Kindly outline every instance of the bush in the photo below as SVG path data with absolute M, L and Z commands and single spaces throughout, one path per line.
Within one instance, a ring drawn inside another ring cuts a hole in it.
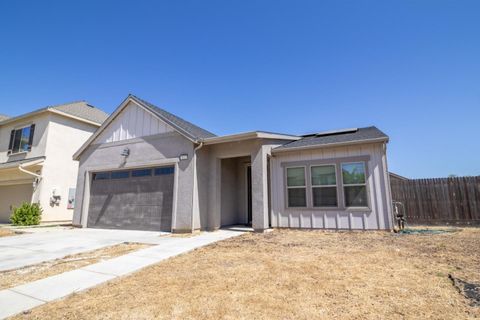
M 42 210 L 39 204 L 33 203 L 35 204 L 24 203 L 18 208 L 14 208 L 12 214 L 10 218 L 12 224 L 21 226 L 38 225 L 41 220 Z

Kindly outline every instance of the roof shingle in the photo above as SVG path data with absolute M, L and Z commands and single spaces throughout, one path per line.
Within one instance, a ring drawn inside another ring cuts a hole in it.
M 100 125 L 108 118 L 108 114 L 101 110 L 91 105 L 84 101 L 78 101 L 59 105 L 49 106 L 32 111 L 15 117 L 4 117 L 0 116 L 0 125 L 5 122 L 9 123 L 18 119 L 24 118 L 30 116 L 36 115 L 36 114 L 50 110 L 55 110 L 69 115 L 87 120 L 96 123 Z
M 77 117 L 90 121 L 101 124 L 107 119 L 109 115 L 103 111 L 89 104 L 84 101 L 79 101 L 81 102 L 77 102 L 50 107 L 51 108 L 68 114 Z
M 144 100 L 133 95 L 129 96 L 143 105 L 161 118 L 163 118 L 170 122 L 175 126 L 180 129 L 186 134 L 195 140 L 199 140 L 216 136 L 216 135 L 183 119 L 175 115 Z

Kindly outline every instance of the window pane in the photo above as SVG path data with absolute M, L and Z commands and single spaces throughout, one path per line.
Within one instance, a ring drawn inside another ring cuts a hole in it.
M 132 177 L 138 177 L 151 176 L 152 170 L 153 169 L 140 169 L 136 170 L 133 170 L 132 173 Z
M 30 130 L 30 127 L 26 127 L 21 130 L 20 152 L 21 151 L 28 151 L 29 147 Z
M 129 176 L 129 171 L 115 171 L 111 173 L 111 178 L 114 179 L 121 179 L 128 178 Z
M 337 207 L 337 188 L 335 187 L 324 187 L 320 188 L 316 187 L 318 188 L 312 188 L 313 198 L 313 206 L 316 207 Z
M 336 179 L 335 166 L 331 165 L 327 166 L 313 166 L 311 167 L 312 181 L 312 185 L 336 185 Z
M 345 191 L 345 205 L 348 207 L 366 207 L 368 206 L 367 199 L 366 187 L 364 186 L 352 186 L 348 187 L 344 187 Z
M 162 175 L 173 174 L 174 172 L 174 167 L 163 167 L 161 168 L 155 168 L 155 175 Z
M 16 153 L 20 151 L 20 146 L 22 130 L 20 128 L 19 130 L 15 130 L 14 141 L 13 147 L 12 150 L 13 153 Z
M 305 186 L 305 174 L 303 166 L 298 168 L 287 168 L 287 186 Z
M 98 173 L 94 174 L 94 175 L 93 179 L 96 180 L 105 180 L 110 178 L 110 173 L 108 172 L 104 172 L 102 173 Z
M 360 184 L 365 183 L 365 169 L 364 164 L 365 163 L 362 162 L 358 163 L 352 163 L 342 164 L 342 168 L 343 182 L 345 184 Z
M 306 207 L 306 189 L 304 188 L 290 188 L 292 189 L 288 189 L 288 206 L 291 207 Z

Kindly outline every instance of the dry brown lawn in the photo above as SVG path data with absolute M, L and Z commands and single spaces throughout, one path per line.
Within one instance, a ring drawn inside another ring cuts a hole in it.
M 459 293 L 448 278 L 448 273 L 471 282 L 480 282 L 480 229 L 466 228 L 458 232 L 434 235 L 400 235 L 383 232 L 337 232 L 281 230 L 263 234 L 248 233 L 168 260 L 131 275 L 52 303 L 34 309 L 30 314 L 17 316 L 35 319 L 294 319 L 464 319 L 480 317 L 480 308 L 469 306 L 469 301 Z
M 0 272 L 0 290 L 13 287 L 65 272 L 73 270 L 108 259 L 123 255 L 136 250 L 149 246 L 148 244 L 128 243 L 124 243 L 118 245 L 107 247 L 92 251 L 67 256 L 63 258 L 45 262 L 13 270 Z
M 15 236 L 13 235 L 21 234 L 21 232 L 11 230 L 11 229 L 4 228 L 0 228 L 0 237 Z

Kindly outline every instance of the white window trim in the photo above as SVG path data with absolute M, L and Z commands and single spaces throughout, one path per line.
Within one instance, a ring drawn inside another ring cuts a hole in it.
M 309 165 L 310 175 L 310 191 L 312 199 L 311 203 L 312 207 L 312 208 L 319 209 L 327 209 L 325 210 L 339 208 L 340 206 L 338 189 L 339 185 L 337 174 L 337 169 L 338 171 L 337 164 L 335 163 L 325 163 L 327 164 Z M 313 192 L 314 188 L 333 188 L 334 186 L 336 191 L 337 205 L 335 206 L 315 206 L 314 203 L 314 199 Z M 336 184 L 332 185 L 314 185 L 313 183 L 312 168 L 317 167 L 322 167 L 325 166 L 333 166 L 334 168 L 335 178 Z
M 340 165 L 340 172 L 342 181 L 343 195 L 344 199 L 343 200 L 345 205 L 345 209 L 363 209 L 370 208 L 369 199 L 369 194 L 367 184 L 367 173 L 366 162 L 364 161 L 353 161 L 349 162 L 341 162 Z M 364 183 L 346 184 L 343 180 L 343 165 L 346 164 L 357 164 L 359 163 L 363 164 L 364 176 Z M 361 186 L 365 187 L 366 196 L 366 200 L 367 202 L 366 206 L 347 206 L 346 201 L 346 195 L 345 188 L 348 187 L 354 187 L 357 186 Z
M 285 176 L 286 196 L 286 202 L 287 208 L 293 208 L 291 209 L 300 208 L 308 208 L 308 198 L 307 193 L 308 195 L 307 188 L 307 174 L 306 170 L 307 166 L 288 166 L 290 167 L 285 167 Z M 290 206 L 288 194 L 288 189 L 305 189 L 305 206 Z M 294 169 L 296 168 L 302 168 L 304 173 L 304 185 L 302 186 L 288 186 L 288 169 Z

